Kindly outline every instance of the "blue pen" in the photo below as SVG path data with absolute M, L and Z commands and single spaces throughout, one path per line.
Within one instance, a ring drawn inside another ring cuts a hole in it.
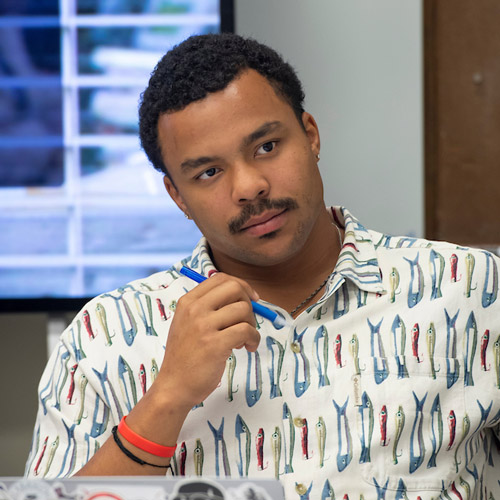
M 271 321 L 273 325 L 277 330 L 283 328 L 286 324 L 285 318 L 281 315 L 274 311 L 254 301 L 251 301 L 253 310 L 255 313 Z M 180 273 L 198 283 L 200 283 L 208 278 L 191 269 L 184 266 L 180 269 Z

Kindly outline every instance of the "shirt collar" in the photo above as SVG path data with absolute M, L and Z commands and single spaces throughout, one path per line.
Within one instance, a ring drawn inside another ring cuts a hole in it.
M 378 261 L 374 244 L 370 233 L 345 207 L 332 207 L 331 211 L 334 222 L 345 231 L 343 244 L 335 269 L 335 274 L 339 274 L 353 283 L 362 290 L 374 293 L 385 293 L 385 288 L 383 284 L 381 272 Z

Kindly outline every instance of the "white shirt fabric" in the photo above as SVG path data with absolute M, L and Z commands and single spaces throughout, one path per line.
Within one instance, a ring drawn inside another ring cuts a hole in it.
M 499 498 L 500 458 L 496 450 L 500 418 L 500 306 L 498 276 L 499 258 L 485 251 L 406 237 L 391 237 L 364 228 L 345 208 L 332 208 L 332 219 L 346 231 L 342 250 L 322 298 L 294 320 L 285 310 L 269 305 L 284 315 L 291 325 L 277 331 L 268 320 L 256 316 L 261 339 L 257 353 L 236 349 L 228 360 L 220 385 L 206 400 L 190 412 L 181 431 L 173 464 L 175 474 L 221 476 L 277 477 L 283 483 L 287 499 L 365 498 L 372 499 L 490 498 L 490 494 Z M 161 362 L 177 299 L 197 284 L 177 272 L 183 264 L 207 276 L 214 268 L 202 238 L 191 257 L 168 270 L 96 298 L 89 302 L 65 331 L 44 372 L 39 387 L 39 411 L 26 475 L 52 478 L 69 476 L 82 467 L 103 443 L 124 414 L 128 413 L 155 379 Z

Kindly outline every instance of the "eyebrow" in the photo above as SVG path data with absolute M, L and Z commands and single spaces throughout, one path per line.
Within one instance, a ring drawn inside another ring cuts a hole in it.
M 242 149 L 250 145 L 283 125 L 279 120 L 265 123 L 247 136 L 242 141 Z M 183 171 L 195 169 L 207 164 L 220 162 L 222 158 L 218 156 L 202 156 L 200 157 L 191 159 L 187 159 L 182 162 L 180 166 Z

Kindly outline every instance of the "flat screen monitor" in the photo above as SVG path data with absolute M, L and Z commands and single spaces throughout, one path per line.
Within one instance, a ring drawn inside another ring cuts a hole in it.
M 194 224 L 186 220 L 163 188 L 162 176 L 148 162 L 138 140 L 138 101 L 157 62 L 168 49 L 193 34 L 234 31 L 233 0 L 7 0 L 0 3 L 0 311 L 76 311 L 91 297 L 163 269 L 189 254 L 200 235 Z

